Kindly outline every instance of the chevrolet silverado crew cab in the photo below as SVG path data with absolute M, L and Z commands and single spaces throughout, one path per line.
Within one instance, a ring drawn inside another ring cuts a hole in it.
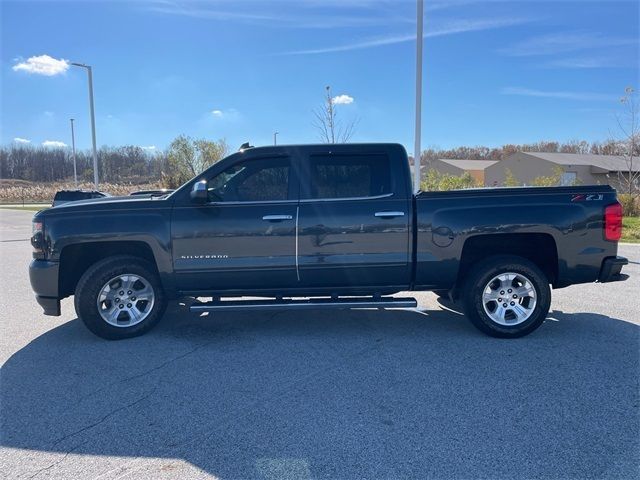
M 408 157 L 403 147 L 396 144 L 345 144 L 260 147 L 243 149 L 216 163 L 172 193 L 163 196 L 111 197 L 74 202 L 37 212 L 33 219 L 31 284 L 45 315 L 60 315 L 60 300 L 74 294 L 77 315 L 93 333 L 108 339 L 121 339 L 147 333 L 162 317 L 169 299 L 196 297 L 190 308 L 193 312 L 243 310 L 384 307 L 416 307 L 415 298 L 390 296 L 398 292 L 431 290 L 458 303 L 475 326 L 492 337 L 520 337 L 542 325 L 550 307 L 551 289 L 582 283 L 626 280 L 621 270 L 628 260 L 616 255 L 621 232 L 621 207 L 611 186 L 597 186 L 471 189 L 458 191 L 412 193 Z

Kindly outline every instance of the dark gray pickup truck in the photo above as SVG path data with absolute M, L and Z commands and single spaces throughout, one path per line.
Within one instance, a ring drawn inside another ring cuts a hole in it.
M 345 145 L 311 145 L 246 148 L 224 159 L 167 196 L 115 197 L 75 202 L 39 212 L 33 217 L 33 260 L 30 266 L 30 280 L 37 299 L 47 315 L 60 315 L 60 300 L 74 294 L 76 312 L 90 330 L 103 338 L 118 339 L 139 335 L 151 329 L 161 318 L 168 300 L 183 297 L 199 299 L 189 307 L 193 312 L 243 310 L 379 307 L 416 307 L 416 299 L 389 296 L 397 292 L 431 290 L 460 304 L 473 324 L 485 333 L 502 338 L 527 335 L 543 323 L 550 306 L 550 289 L 581 283 L 626 280 L 621 270 L 628 260 L 617 256 L 622 214 L 614 189 L 606 186 L 535 188 L 500 188 L 412 194 L 408 158 L 403 146 L 394 144 L 353 144 Z M 243 296 L 262 297 L 257 300 L 237 299 Z

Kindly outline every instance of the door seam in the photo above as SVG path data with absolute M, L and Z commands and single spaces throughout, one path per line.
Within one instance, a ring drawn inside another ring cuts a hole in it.
M 295 260 L 297 279 L 299 283 L 300 281 L 299 268 L 299 262 L 298 258 L 299 252 L 299 244 L 298 246 L 299 240 L 299 236 L 298 232 L 299 228 L 299 204 L 296 209 L 295 235 Z

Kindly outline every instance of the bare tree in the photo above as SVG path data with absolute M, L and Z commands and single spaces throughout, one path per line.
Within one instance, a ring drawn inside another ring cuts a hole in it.
M 625 158 L 626 172 L 618 172 L 619 181 L 621 185 L 629 195 L 637 196 L 640 195 L 640 171 L 638 157 L 640 154 L 640 128 L 638 115 L 639 109 L 637 94 L 632 87 L 626 87 L 624 96 L 619 100 L 624 107 L 624 114 L 616 116 L 618 126 L 623 136 L 620 142 L 623 157 Z
M 344 125 L 337 117 L 336 102 L 331 93 L 331 86 L 326 86 L 326 94 L 322 106 L 318 109 L 314 110 L 315 121 L 313 123 L 314 127 L 318 130 L 320 137 L 323 143 L 347 143 L 353 135 L 358 122 L 356 118 Z

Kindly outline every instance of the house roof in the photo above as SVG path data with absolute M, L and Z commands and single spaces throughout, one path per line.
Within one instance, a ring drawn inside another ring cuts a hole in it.
M 586 165 L 611 172 L 620 171 L 628 171 L 629 169 L 627 162 L 623 156 L 584 154 L 560 153 L 530 152 L 518 152 L 530 156 L 535 157 L 561 165 Z M 632 171 L 640 171 L 640 158 L 636 158 L 634 161 Z
M 484 160 L 462 159 L 437 159 L 440 161 L 461 169 L 466 170 L 483 170 L 494 164 L 499 162 L 496 160 Z

